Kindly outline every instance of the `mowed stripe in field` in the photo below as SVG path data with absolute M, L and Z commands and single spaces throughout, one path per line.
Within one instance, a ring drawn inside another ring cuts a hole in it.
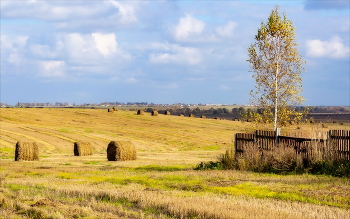
M 7 141 L 2 138 L 0 138 L 0 147 L 3 148 L 14 148 L 14 145 L 11 143 Z
M 48 151 L 52 151 L 56 149 L 56 147 L 55 146 L 44 141 L 38 138 L 33 137 L 28 135 L 16 132 L 2 129 L 2 131 L 16 135 L 18 135 L 24 137 L 28 139 L 39 143 L 45 146 Z
M 45 131 L 41 131 L 39 130 L 26 127 L 19 127 L 19 128 L 29 131 L 36 132 L 49 135 L 52 136 L 63 139 L 64 140 L 71 142 L 73 142 L 73 143 L 77 141 L 78 140 L 76 140 L 69 138 L 59 135 L 49 132 Z

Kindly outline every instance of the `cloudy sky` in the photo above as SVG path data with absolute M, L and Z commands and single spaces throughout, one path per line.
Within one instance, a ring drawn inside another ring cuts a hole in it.
M 302 72 L 305 105 L 350 105 L 350 69 L 349 65 L 350 13 L 349 1 L 326 0 L 260 1 L 235 0 L 217 1 L 180 1 L 155 0 L 151 1 L 83 1 L 1 0 L 1 102 L 11 104 L 19 102 L 38 102 L 100 103 L 104 101 L 170 103 L 196 103 L 249 104 L 249 92 L 253 89 L 255 84 L 249 67 L 247 51 L 248 46 L 254 42 L 254 37 L 262 21 L 266 21 L 272 9 L 276 4 L 280 4 L 280 12 L 286 12 L 289 19 L 293 20 L 296 31 L 299 52 L 306 62 L 306 72 Z

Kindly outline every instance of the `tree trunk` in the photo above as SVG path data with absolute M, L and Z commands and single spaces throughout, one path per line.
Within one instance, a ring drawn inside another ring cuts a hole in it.
M 274 131 L 276 131 L 277 127 L 277 122 L 278 118 L 277 116 L 278 108 L 277 110 L 278 104 L 278 78 L 279 70 L 278 59 L 277 62 L 277 67 L 275 77 L 275 93 L 274 110 Z

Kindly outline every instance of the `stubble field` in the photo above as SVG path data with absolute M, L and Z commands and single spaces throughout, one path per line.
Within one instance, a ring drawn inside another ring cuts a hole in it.
M 248 123 L 242 123 L 237 121 L 206 119 L 161 115 L 153 117 L 149 114 L 139 115 L 132 111 L 120 111 L 109 114 L 106 110 L 87 109 L 0 109 L 0 170 L 0 218 L 350 218 L 350 179 L 326 176 L 302 175 L 286 175 L 262 174 L 229 170 L 225 171 L 214 170 L 198 171 L 192 170 L 199 162 L 213 160 L 227 149 L 233 146 L 233 133 L 249 131 L 252 126 Z M 106 147 L 111 140 L 128 140 L 133 142 L 137 149 L 138 157 L 136 161 L 111 162 L 106 159 Z M 37 141 L 40 149 L 40 161 L 14 162 L 14 149 L 17 141 Z M 89 141 L 95 149 L 94 156 L 73 157 L 73 144 L 77 141 Z M 321 132 L 330 129 L 349 129 L 349 126 L 338 127 L 330 123 L 327 129 L 317 127 Z M 298 126 L 298 131 L 309 131 L 314 128 L 308 125 Z M 287 131 L 293 131 L 297 127 L 289 127 Z

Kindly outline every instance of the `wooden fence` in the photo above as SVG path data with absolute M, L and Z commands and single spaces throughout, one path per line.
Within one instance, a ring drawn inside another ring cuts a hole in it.
M 346 130 L 331 130 L 327 132 L 326 138 L 303 138 L 283 136 L 278 132 L 272 131 L 267 131 L 257 130 L 253 133 L 236 133 L 235 138 L 235 151 L 237 155 L 243 155 L 248 145 L 249 146 L 253 146 L 257 150 L 271 150 L 275 147 L 289 147 L 294 149 L 296 153 L 301 154 L 305 157 L 316 156 L 323 159 L 334 158 L 342 160 L 350 160 L 350 131 Z

